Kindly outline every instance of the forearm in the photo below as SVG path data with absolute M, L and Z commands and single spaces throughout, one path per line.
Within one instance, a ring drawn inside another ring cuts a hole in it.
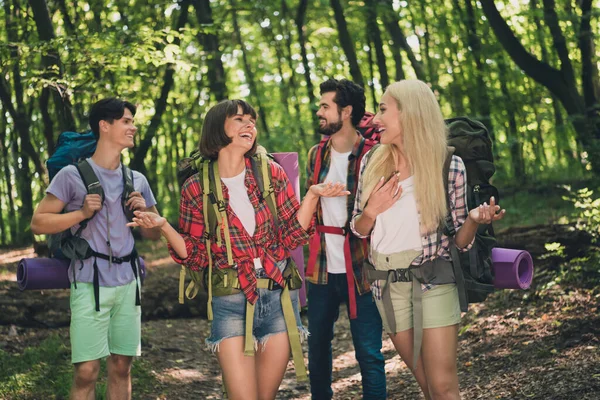
M 319 197 L 314 194 L 309 190 L 302 202 L 298 211 L 297 216 L 298 221 L 304 230 L 307 230 L 310 226 L 312 219 L 318 205 Z
M 66 230 L 86 219 L 86 218 L 82 210 L 77 210 L 66 213 L 35 213 L 32 218 L 31 223 L 31 229 L 34 234 L 55 234 Z
M 178 254 L 179 258 L 184 259 L 188 258 L 188 255 L 186 247 L 185 241 L 181 235 L 168 223 L 170 222 L 165 222 L 163 226 L 160 229 L 160 233 L 164 236 L 171 246 L 171 248 Z
M 365 236 L 369 236 L 375 224 L 376 217 L 371 215 L 365 208 L 362 213 L 357 216 L 354 221 L 354 228 L 360 235 Z
M 458 230 L 455 237 L 455 243 L 458 248 L 464 248 L 468 246 L 473 240 L 478 228 L 478 223 L 472 220 L 470 216 L 468 216 L 465 221 L 463 225 Z
M 159 227 L 152 228 L 148 228 L 140 227 L 140 232 L 142 237 L 146 239 L 152 240 L 156 240 L 160 239 L 161 235 L 161 231 Z

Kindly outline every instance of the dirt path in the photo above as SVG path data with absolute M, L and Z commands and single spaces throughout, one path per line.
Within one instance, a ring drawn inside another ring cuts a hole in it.
M 573 292 L 567 295 L 557 289 L 548 298 L 525 302 L 515 293 L 500 293 L 484 306 L 473 307 L 463 320 L 459 346 L 459 374 L 462 397 L 468 399 L 600 399 L 600 334 L 599 299 L 588 292 Z M 159 399 L 220 399 L 221 382 L 216 359 L 204 349 L 203 342 L 210 328 L 206 320 L 151 320 L 144 325 L 145 348 L 144 359 L 152 365 L 161 385 L 155 393 Z M 353 352 L 347 318 L 343 312 L 337 325 L 334 343 L 334 389 L 336 399 L 357 399 L 361 397 L 360 374 Z M 387 339 L 384 343 L 389 399 L 420 399 L 419 390 L 412 376 Z M 277 399 L 310 399 L 307 385 L 296 383 L 291 362 Z
M 539 269 L 534 283 L 538 286 L 526 292 L 506 291 L 496 293 L 483 304 L 472 306 L 461 322 L 458 363 L 461 394 L 464 399 L 544 399 L 563 400 L 600 398 L 600 288 L 585 290 L 568 286 L 550 285 L 539 291 L 547 282 Z M 140 387 L 134 376 L 134 399 L 217 399 L 221 397 L 221 380 L 217 359 L 205 350 L 204 339 L 208 336 L 209 322 L 198 315 L 202 312 L 196 306 L 180 309 L 176 304 L 176 291 L 165 288 L 175 281 L 178 267 L 164 261 L 164 254 L 156 254 L 148 260 L 150 266 L 148 278 L 153 284 L 143 289 L 156 291 L 162 299 L 144 312 L 151 320 L 143 322 L 142 342 L 143 356 L 139 363 L 155 377 L 153 385 Z M 354 357 L 347 315 L 341 311 L 333 346 L 335 399 L 361 399 L 360 373 Z M 68 344 L 68 327 L 50 328 L 0 325 L 0 350 L 18 355 L 25 347 L 34 346 L 49 335 L 58 334 Z M 389 399 L 421 399 L 420 392 L 411 374 L 394 350 L 388 338 L 384 342 Z M 309 399 L 308 384 L 297 384 L 291 362 L 277 399 Z M 65 301 L 64 292 L 45 293 L 25 296 L 56 305 Z M 14 283 L 0 281 L 0 300 L 4 301 L 14 296 Z M 174 319 L 159 319 L 163 314 L 193 317 Z M 10 310 L 7 303 L 0 312 L 4 315 Z M 10 280 L 10 273 L 5 271 L 4 278 Z

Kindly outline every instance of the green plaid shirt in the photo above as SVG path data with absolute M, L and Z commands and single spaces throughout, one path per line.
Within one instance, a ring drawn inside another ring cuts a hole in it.
M 346 205 L 347 209 L 347 217 L 346 228 L 349 229 L 349 224 L 353 211 L 358 179 L 358 170 L 360 166 L 360 157 L 363 152 L 366 140 L 361 136 L 357 134 L 357 140 L 349 157 L 348 171 L 346 184 L 347 190 L 351 192 L 347 197 Z M 366 256 L 363 241 L 352 234 L 350 236 L 350 246 L 352 257 L 352 262 L 355 280 L 359 293 L 363 294 L 370 291 L 370 286 L 366 277 L 366 271 L 363 267 L 363 263 Z M 307 181 L 306 188 L 309 189 L 312 184 L 324 182 L 329 171 L 331 159 L 331 140 L 328 140 L 324 148 L 322 154 L 322 160 L 319 175 L 318 182 L 313 182 L 316 158 L 318 151 L 318 145 L 313 146 L 308 153 L 307 172 Z M 305 278 L 313 284 L 327 284 L 327 261 L 326 252 L 325 235 L 321 235 L 320 240 L 320 247 L 317 254 L 314 277 Z M 323 225 L 323 221 L 322 210 L 319 202 L 316 214 L 316 221 L 317 225 Z M 338 249 L 331 249 L 335 251 L 343 252 L 343 246 Z

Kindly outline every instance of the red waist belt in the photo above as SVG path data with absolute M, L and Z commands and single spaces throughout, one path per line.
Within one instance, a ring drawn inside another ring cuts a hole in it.
M 344 252 L 349 301 L 348 303 L 350 316 L 351 320 L 357 318 L 356 294 L 354 282 L 354 276 L 352 264 L 352 260 L 350 246 L 350 237 L 351 233 L 345 228 L 329 226 L 317 225 L 316 230 L 310 241 L 309 248 L 310 253 L 306 271 L 306 275 L 312 277 L 315 271 L 316 259 L 319 247 L 320 247 L 320 233 L 335 234 L 345 236 L 344 248 Z

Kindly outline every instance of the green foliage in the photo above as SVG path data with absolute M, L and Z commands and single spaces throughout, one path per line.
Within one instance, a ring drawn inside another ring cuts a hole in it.
M 600 237 L 600 198 L 593 198 L 594 191 L 586 187 L 578 190 L 574 193 L 571 190 L 570 186 L 566 185 L 565 189 L 569 191 L 569 195 L 563 197 L 563 199 L 572 203 L 576 210 L 577 224 L 577 228 L 588 232 L 592 237 L 595 244 L 597 244 Z
M 328 77 L 350 77 L 350 70 L 329 1 L 308 0 L 303 27 L 296 26 L 300 0 L 261 0 L 250 2 L 223 0 L 124 2 L 85 2 L 47 3 L 54 36 L 40 34 L 31 7 L 8 0 L 0 8 L 0 83 L 9 92 L 0 105 L 0 178 L 0 244 L 14 243 L 18 232 L 24 232 L 31 217 L 23 212 L 42 198 L 48 178 L 33 171 L 36 155 L 42 165 L 63 127 L 54 98 L 43 104 L 44 95 L 57 93 L 69 102 L 77 130 L 86 130 L 88 108 L 98 98 L 114 95 L 126 98 L 138 104 L 136 143 L 148 140 L 152 144 L 142 160 L 163 214 L 173 221 L 178 213 L 179 189 L 175 184 L 175 163 L 197 146 L 205 112 L 218 101 L 212 87 L 216 75 L 212 60 L 221 60 L 229 98 L 243 97 L 260 109 L 259 140 L 270 152 L 297 151 L 303 170 L 308 149 L 318 140 L 313 123 L 319 84 Z M 438 97 L 445 116 L 465 114 L 488 121 L 495 138 L 494 148 L 499 180 L 537 183 L 560 175 L 571 180 L 590 176 L 590 163 L 564 107 L 547 90 L 515 65 L 499 42 L 481 8 L 481 2 L 472 1 L 474 21 L 470 27 L 466 1 L 376 1 L 383 55 L 390 82 L 397 76 L 416 77 L 419 65 Z M 525 48 L 535 56 L 556 69 L 561 65 L 540 4 L 535 10 L 531 1 L 496 2 L 502 15 Z M 366 82 L 367 109 L 373 111 L 383 90 L 371 33 L 366 25 L 366 2 L 341 0 L 344 14 L 362 75 Z M 580 7 L 573 2 L 555 7 L 575 75 L 580 85 L 582 62 L 579 44 Z M 14 117 L 8 111 L 8 101 L 28 125 L 23 131 L 16 131 Z M 400 44 L 389 29 L 389 21 L 399 27 L 407 41 Z M 194 7 L 207 3 L 212 13 L 212 23 L 197 21 L 207 13 Z M 597 11 L 592 14 L 592 35 L 600 36 Z M 32 182 L 32 196 L 23 196 L 21 181 Z M 479 42 L 475 48 L 469 33 L 474 29 Z M 594 0 L 592 10 L 600 9 L 600 0 Z M 127 162 L 134 158 L 133 150 L 124 156 Z M 306 76 L 310 77 L 313 88 L 309 94 Z M 307 44 L 301 49 L 300 30 Z M 28 141 L 35 154 L 26 154 Z M 217 52 L 208 46 L 214 38 Z M 181 15 L 188 17 L 180 27 Z M 239 36 L 232 17 L 236 16 Z M 598 61 L 599 46 L 593 59 Z M 20 136 L 27 130 L 29 138 Z

